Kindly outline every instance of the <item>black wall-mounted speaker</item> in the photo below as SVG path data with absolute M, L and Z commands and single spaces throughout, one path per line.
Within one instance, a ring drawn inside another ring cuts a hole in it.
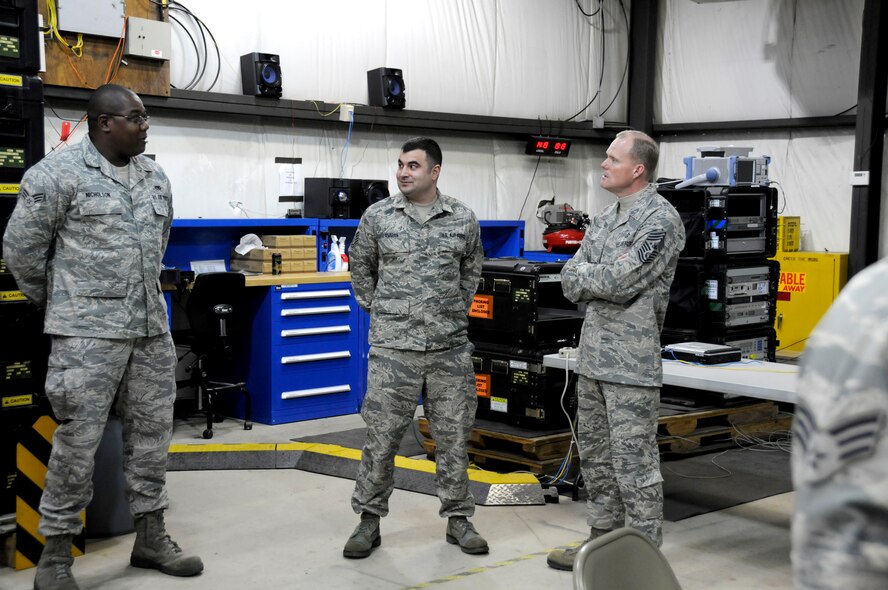
M 364 180 L 354 179 L 350 181 L 351 183 L 351 208 L 350 217 L 354 219 L 360 219 L 365 210 L 371 205 L 384 199 L 390 196 L 388 188 L 388 182 L 384 180 Z
M 310 177 L 304 179 L 303 217 L 308 218 L 339 219 L 350 219 L 353 190 L 353 181 L 345 179 Z
M 243 94 L 255 96 L 268 96 L 280 98 L 282 94 L 282 79 L 279 55 L 260 53 L 256 52 L 240 56 Z
M 367 72 L 368 84 L 368 105 L 373 106 L 378 106 L 386 108 L 404 108 L 406 104 L 405 86 L 401 69 L 381 67 Z

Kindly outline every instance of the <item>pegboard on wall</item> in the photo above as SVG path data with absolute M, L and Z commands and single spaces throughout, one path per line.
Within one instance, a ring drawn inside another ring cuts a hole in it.
M 103 37 L 87 34 L 83 35 L 82 55 L 78 57 L 62 45 L 52 33 L 43 36 L 46 56 L 46 72 L 40 75 L 45 84 L 92 89 L 104 84 L 109 77 L 109 71 L 113 82 L 129 88 L 139 94 L 162 96 L 170 96 L 170 62 L 132 56 L 125 56 L 119 66 L 117 56 L 118 44 L 123 45 L 120 38 Z M 148 0 L 131 0 L 125 3 L 125 16 L 168 22 L 167 10 Z M 49 14 L 46 0 L 38 0 L 38 10 L 43 17 L 44 28 L 48 31 Z M 72 47 L 77 41 L 77 32 L 61 30 L 61 35 Z M 56 5 L 64 6 L 65 0 L 55 0 Z M 122 23 L 119 34 L 123 34 Z

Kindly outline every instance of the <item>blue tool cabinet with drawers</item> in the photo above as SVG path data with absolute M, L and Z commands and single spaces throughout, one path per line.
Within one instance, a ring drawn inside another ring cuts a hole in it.
M 362 373 L 360 311 L 353 296 L 349 282 L 276 286 L 269 289 L 253 313 L 250 355 L 247 381 L 250 390 L 263 393 L 253 397 L 253 420 L 266 424 L 275 424 L 358 412 L 363 390 Z

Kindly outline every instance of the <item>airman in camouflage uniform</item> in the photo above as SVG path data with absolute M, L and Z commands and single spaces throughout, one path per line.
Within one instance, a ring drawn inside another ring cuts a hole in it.
M 404 432 L 411 424 L 420 392 L 425 391 L 423 404 L 436 445 L 436 486 L 441 503 L 440 516 L 448 518 L 446 540 L 468 553 L 487 553 L 488 545 L 466 518 L 474 513 L 474 501 L 468 486 L 467 440 L 474 421 L 477 402 L 471 356 L 473 348 L 467 338 L 468 312 L 479 282 L 483 252 L 478 221 L 470 208 L 436 189 L 442 161 L 439 145 L 429 138 L 415 138 L 404 144 L 398 162 L 397 182 L 401 192 L 371 206 L 363 215 L 350 250 L 350 266 L 356 301 L 371 314 L 368 386 L 361 413 L 368 430 L 351 505 L 362 519 L 343 550 L 344 557 L 365 558 L 380 544 L 379 519 L 388 514 L 388 501 L 393 489 L 394 458 Z
M 46 307 L 45 332 L 53 337 L 45 389 L 59 424 L 54 436 L 40 509 L 39 532 L 47 541 L 36 572 L 35 589 L 77 588 L 71 573 L 71 537 L 83 528 L 79 515 L 91 501 L 95 454 L 114 400 L 123 424 L 126 495 L 136 522 L 137 536 L 130 563 L 175 575 L 195 575 L 203 569 L 198 557 L 185 557 L 165 533 L 162 512 L 168 505 L 165 483 L 167 453 L 172 431 L 176 356 L 168 326 L 166 306 L 159 286 L 159 274 L 173 214 L 170 183 L 160 166 L 143 156 L 149 125 L 142 101 L 131 90 L 108 84 L 94 92 L 88 106 L 89 136 L 78 145 L 50 155 L 27 171 L 21 183 L 18 203 L 9 221 L 3 244 L 4 257 L 22 292 L 36 305 Z
M 883 259 L 857 275 L 847 285 L 809 338 L 804 353 L 797 386 L 798 397 L 793 428 L 793 478 L 796 491 L 792 533 L 792 560 L 796 587 L 807 589 L 888 589 L 888 412 L 888 259 Z
M 620 132 L 608 149 L 600 185 L 616 195 L 619 200 L 598 214 L 587 229 L 580 249 L 562 269 L 562 286 L 567 299 L 587 306 L 577 358 L 578 439 L 583 477 L 589 496 L 587 508 L 590 539 L 626 525 L 641 531 L 659 546 L 662 541 L 663 494 L 656 435 L 662 370 L 659 338 L 666 312 L 672 280 L 685 239 L 684 228 L 676 209 L 658 194 L 652 183 L 659 150 L 652 139 L 639 131 Z M 577 550 L 554 550 L 546 560 L 552 568 L 571 570 Z

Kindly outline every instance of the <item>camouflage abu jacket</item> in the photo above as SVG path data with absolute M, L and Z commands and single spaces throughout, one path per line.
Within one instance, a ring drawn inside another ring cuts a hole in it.
M 637 201 L 630 205 L 627 214 L 618 218 L 618 202 L 608 206 L 591 221 L 579 250 L 562 270 L 562 287 L 567 298 L 576 303 L 585 302 L 587 306 L 578 353 L 577 373 L 601 381 L 640 386 L 659 386 L 663 383 L 659 339 L 669 298 L 670 287 L 685 240 L 684 228 L 677 211 L 656 192 L 656 187 L 651 183 Z
M 792 560 L 796 589 L 830 588 L 888 588 L 888 418 L 888 258 L 883 258 L 855 275 L 844 288 L 810 336 L 802 358 L 797 385 L 797 402 L 792 428 L 792 474 L 796 492 L 792 529 Z
M 428 220 L 421 224 L 406 196 L 399 193 L 372 205 L 363 215 L 349 251 L 349 261 L 353 287 L 357 301 L 371 316 L 369 339 L 370 345 L 403 350 L 437 350 L 455 347 L 467 342 L 468 311 L 479 282 L 483 255 L 479 224 L 473 211 L 461 202 L 440 193 Z
M 17 204 L 9 221 L 3 242 L 4 257 L 21 290 L 35 304 L 46 307 L 45 332 L 49 334 L 109 338 L 128 338 L 158 335 L 168 331 L 167 313 L 159 282 L 162 256 L 166 246 L 173 214 L 170 182 L 160 166 L 142 155 L 131 159 L 129 187 L 125 185 L 115 168 L 97 150 L 87 136 L 78 146 L 49 155 L 26 172 L 22 181 Z

